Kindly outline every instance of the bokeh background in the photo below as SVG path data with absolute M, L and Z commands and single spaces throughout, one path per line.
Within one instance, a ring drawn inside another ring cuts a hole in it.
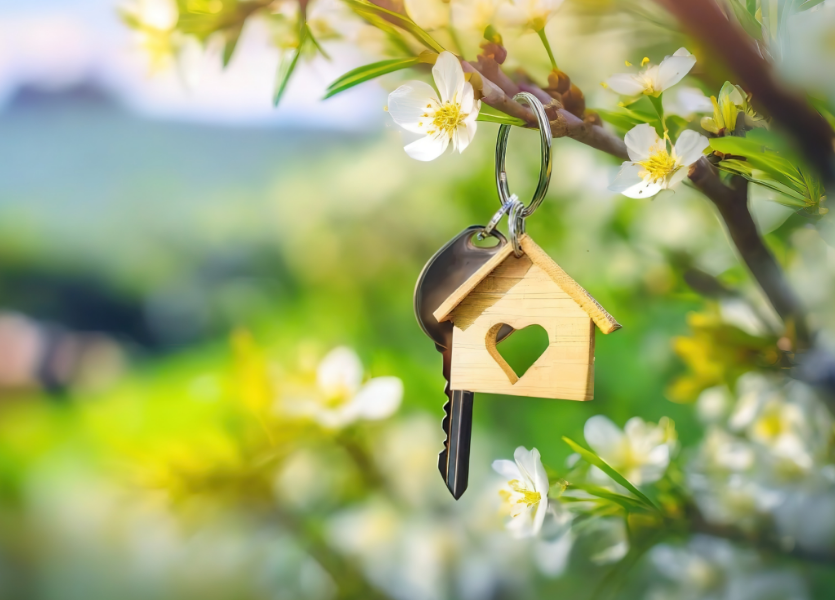
M 603 413 L 621 426 L 630 417 L 673 419 L 683 448 L 702 440 L 704 417 L 697 405 L 670 401 L 722 382 L 708 367 L 694 375 L 674 350 L 678 336 L 690 335 L 694 310 L 755 336 L 777 321 L 742 269 L 711 206 L 686 186 L 651 200 L 631 200 L 606 190 L 619 164 L 569 140 L 556 141 L 554 180 L 544 205 L 527 224 L 534 239 L 624 325 L 623 330 L 597 339 L 595 401 L 587 403 L 477 395 L 469 491 L 454 503 L 436 472 L 444 398 L 439 356 L 411 314 L 414 283 L 426 259 L 466 225 L 485 223 L 497 208 L 492 156 L 496 125 L 482 123 L 471 149 L 425 165 L 409 159 L 383 107 L 398 75 L 318 103 L 330 81 L 368 58 L 349 46 L 299 70 L 280 109 L 270 101 L 278 55 L 262 30 L 247 30 L 227 70 L 212 51 L 175 66 L 154 68 L 110 0 L 2 0 L 0 10 L 0 597 L 14 599 L 462 598 L 587 597 L 611 569 L 590 559 L 582 547 L 567 557 L 537 542 L 510 539 L 503 530 L 491 462 L 521 445 L 539 448 L 546 464 L 560 470 L 571 452 L 560 437 L 581 438 L 586 419 Z M 727 540 L 696 538 L 697 565 L 645 557 L 619 589 L 619 598 L 825 598 L 834 580 L 829 565 L 777 561 Z M 356 349 L 368 377 L 397 376 L 405 385 L 402 405 L 392 417 L 332 431 L 296 421 L 278 425 L 267 442 L 251 407 L 282 388 L 281 382 L 308 377 L 322 357 L 339 345 Z M 684 38 L 650 24 L 654 46 L 635 40 L 637 28 L 615 26 L 576 8 L 556 24 L 553 43 L 566 71 L 582 74 L 590 107 L 615 104 L 596 83 L 647 52 L 670 53 Z M 758 190 L 752 203 L 759 223 L 823 327 L 832 324 L 833 230 L 829 221 L 791 212 Z M 533 189 L 538 148 L 536 133 L 514 131 L 509 158 L 513 186 L 523 197 Z M 731 568 L 737 592 L 651 591 L 665 577 L 709 577 L 712 559 Z M 689 285 L 705 272 L 735 286 L 740 294 L 710 300 Z M 517 342 L 507 352 L 522 362 L 537 350 Z M 813 516 L 830 523 L 835 505 L 822 502 Z

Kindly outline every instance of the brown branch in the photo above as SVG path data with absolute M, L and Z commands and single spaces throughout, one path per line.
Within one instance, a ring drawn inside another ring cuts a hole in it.
M 761 238 L 748 207 L 748 181 L 741 177 L 733 176 L 730 187 L 722 182 L 715 167 L 704 156 L 691 167 L 689 176 L 694 185 L 713 202 L 726 225 L 729 234 L 741 257 L 762 289 L 768 299 L 789 330 L 794 329 L 798 349 L 803 350 L 810 348 L 812 342 L 804 311 L 799 300 L 789 285 L 781 268 Z
M 483 102 L 512 116 L 523 119 L 532 127 L 536 127 L 535 117 L 530 110 L 511 98 L 521 91 L 528 91 L 532 93 L 545 104 L 550 121 L 553 138 L 567 137 L 602 151 L 624 160 L 629 160 L 625 144 L 621 138 L 605 128 L 582 119 L 564 109 L 560 103 L 539 87 L 531 83 L 518 84 L 509 78 L 492 58 L 481 55 L 475 64 L 463 61 L 462 66 L 466 72 L 479 72 L 483 82 Z
M 753 94 L 754 102 L 768 113 L 794 137 L 802 149 L 809 163 L 815 167 L 827 185 L 835 186 L 835 149 L 833 145 L 835 135 L 828 122 L 799 95 L 785 89 L 778 84 L 767 61 L 759 54 L 751 39 L 736 24 L 728 19 L 714 0 L 656 0 L 675 16 L 685 28 L 708 48 L 716 49 L 716 54 L 723 59 L 735 74 L 744 88 Z

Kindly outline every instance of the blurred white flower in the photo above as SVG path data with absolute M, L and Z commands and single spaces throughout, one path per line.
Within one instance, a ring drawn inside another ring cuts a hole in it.
M 459 31 L 475 33 L 480 36 L 484 34 L 485 29 L 492 24 L 502 0 L 452 0 L 451 5 L 452 24 Z
M 599 415 L 591 418 L 585 423 L 584 433 L 586 441 L 596 454 L 633 484 L 642 485 L 654 483 L 663 476 L 669 464 L 671 455 L 677 444 L 672 422 L 664 417 L 658 424 L 648 423 L 637 417 L 630 419 L 622 430 L 606 417 Z M 610 481 L 602 472 L 595 468 L 592 472 L 598 478 L 602 477 Z
M 480 110 L 481 102 L 475 100 L 473 86 L 465 80 L 463 70 L 457 58 L 449 52 L 441 52 L 432 71 L 436 85 L 440 93 L 440 99 L 433 88 L 424 82 L 411 81 L 398 88 L 389 95 L 388 111 L 396 123 L 408 131 L 425 135 L 420 139 L 407 145 L 404 150 L 413 158 L 423 161 L 431 161 L 443 154 L 452 140 L 453 148 L 461 152 L 468 146 L 477 130 L 476 119 Z
M 537 535 L 541 531 L 548 509 L 548 500 L 549 482 L 538 450 L 534 448 L 529 451 L 520 445 L 514 453 L 514 461 L 504 460 L 493 461 L 493 469 L 508 480 L 500 492 L 511 517 L 507 527 L 517 537 L 529 537 Z
M 798 382 L 792 382 L 783 387 L 776 386 L 765 377 L 755 374 L 748 374 L 739 381 L 740 397 L 729 421 L 731 429 L 745 432 L 750 440 L 768 450 L 772 456 L 782 463 L 783 475 L 791 475 L 790 471 L 808 472 L 814 467 L 816 458 L 823 458 L 826 451 L 828 438 L 831 427 L 831 417 L 808 387 Z
M 291 399 L 289 409 L 297 414 L 311 417 L 323 426 L 329 428 L 341 428 L 359 420 L 380 420 L 391 416 L 399 407 L 403 394 L 403 385 L 398 377 L 379 377 L 371 379 L 363 384 L 363 368 L 359 358 L 351 348 L 339 347 L 331 351 L 320 363 L 317 370 L 316 389 L 313 394 L 305 397 Z
M 621 518 L 604 518 L 591 522 L 588 532 L 592 545 L 592 553 L 588 558 L 593 562 L 599 565 L 614 563 L 621 560 L 628 553 L 629 544 L 625 521 Z
M 137 19 L 143 25 L 155 29 L 165 31 L 173 29 L 177 22 L 179 16 L 179 12 L 177 4 L 174 0 L 137 0 L 126 7 L 127 12 Z
M 687 75 L 696 63 L 696 58 L 684 48 L 680 48 L 672 56 L 668 56 L 658 65 L 651 64 L 638 73 L 628 73 L 612 75 L 605 83 L 605 87 L 619 94 L 628 96 L 651 95 L 657 97 L 667 89 L 679 82 Z M 649 61 L 648 57 L 643 59 L 642 66 L 648 65 Z
M 406 11 L 413 21 L 426 30 L 433 30 L 445 28 L 449 25 L 450 17 L 450 4 L 449 0 L 405 0 Z
M 542 31 L 548 22 L 563 4 L 563 0 L 511 0 L 511 2 L 499 6 L 498 14 L 504 27 L 519 27 L 532 30 L 536 32 Z
M 668 544 L 658 544 L 649 553 L 650 564 L 661 577 L 651 577 L 654 582 L 647 597 L 654 599 L 681 598 L 691 600 L 721 600 L 803 600 L 809 596 L 802 579 L 795 573 L 764 565 L 754 553 L 736 548 L 727 541 L 697 534 L 684 546 L 675 546 Z
M 708 113 L 713 111 L 713 104 L 710 98 L 705 95 L 700 89 L 694 87 L 684 86 L 677 86 L 674 91 L 664 96 L 663 103 L 665 114 L 674 114 L 688 119 L 692 117 L 696 114 Z
M 609 186 L 609 190 L 621 193 L 629 198 L 647 198 L 653 196 L 662 190 L 670 188 L 684 179 L 688 172 L 687 168 L 699 159 L 709 144 L 709 140 L 704 136 L 692 130 L 683 130 L 671 152 L 666 140 L 659 137 L 655 129 L 651 125 L 644 123 L 635 127 L 626 134 L 625 141 L 630 161 L 625 161 L 613 183 Z

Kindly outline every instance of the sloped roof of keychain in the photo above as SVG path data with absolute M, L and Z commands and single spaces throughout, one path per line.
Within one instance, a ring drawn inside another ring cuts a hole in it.
M 508 191 L 505 161 L 510 125 L 501 125 L 499 132 L 496 155 L 496 177 L 502 206 L 482 233 L 490 234 L 503 216 L 507 213 L 511 244 L 506 245 L 453 292 L 433 313 L 438 322 L 450 320 L 454 324 L 450 389 L 456 390 L 561 399 L 588 400 L 593 398 L 595 327 L 606 335 L 621 328 L 617 321 L 584 289 L 541 249 L 525 232 L 525 221 L 540 205 L 548 188 L 551 172 L 551 133 L 545 109 L 536 97 L 528 93 L 520 93 L 515 99 L 530 104 L 540 125 L 542 157 L 539 182 L 532 201 L 527 207 Z M 497 333 L 508 326 L 518 331 L 532 325 L 539 325 L 547 332 L 549 343 L 545 351 L 520 378 L 497 350 Z

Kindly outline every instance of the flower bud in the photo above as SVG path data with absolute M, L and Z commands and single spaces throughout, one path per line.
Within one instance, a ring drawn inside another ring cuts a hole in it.
M 569 112 L 577 116 L 582 118 L 585 112 L 586 105 L 584 96 L 582 92 L 575 84 L 571 84 L 569 89 L 566 93 L 562 94 L 562 102 L 565 109 Z
M 502 45 L 492 42 L 481 42 L 481 55 L 493 60 L 498 64 L 503 64 L 507 57 L 507 50 Z
M 548 91 L 553 91 L 563 95 L 570 90 L 571 84 L 569 76 L 565 73 L 557 69 L 551 72 L 548 77 L 548 82 L 549 84 Z

